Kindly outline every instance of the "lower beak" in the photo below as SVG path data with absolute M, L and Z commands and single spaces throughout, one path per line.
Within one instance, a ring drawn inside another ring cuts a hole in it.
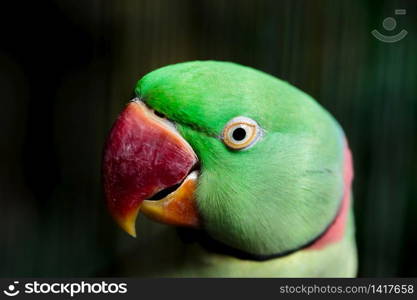
M 195 202 L 195 190 L 197 185 L 198 171 L 191 171 L 198 161 L 197 157 L 192 148 L 177 131 L 170 121 L 159 117 L 142 102 L 138 100 L 130 102 L 115 122 L 106 143 L 103 162 L 103 181 L 106 200 L 110 212 L 118 224 L 132 236 L 136 236 L 135 221 L 140 210 L 148 217 L 157 221 L 177 226 L 187 226 L 198 227 L 199 223 L 197 208 Z M 145 200 L 157 197 L 158 195 L 162 195 L 160 200 Z

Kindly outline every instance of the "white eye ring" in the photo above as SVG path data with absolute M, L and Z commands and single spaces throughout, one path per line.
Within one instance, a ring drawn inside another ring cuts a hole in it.
M 230 120 L 225 126 L 222 133 L 222 139 L 226 146 L 234 150 L 240 150 L 247 149 L 253 146 L 259 139 L 262 135 L 262 130 L 257 122 L 247 117 L 242 116 L 238 116 Z

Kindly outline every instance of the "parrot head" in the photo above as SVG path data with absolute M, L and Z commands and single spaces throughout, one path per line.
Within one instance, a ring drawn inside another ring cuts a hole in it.
M 249 255 L 265 256 L 289 252 L 309 244 L 320 236 L 333 221 L 338 212 L 344 189 L 344 150 L 346 146 L 343 132 L 335 120 L 308 95 L 287 83 L 255 69 L 228 62 L 198 61 L 172 65 L 155 70 L 142 78 L 135 88 L 136 98 L 129 102 L 114 124 L 105 146 L 103 165 L 104 190 L 109 211 L 120 226 L 130 234 L 136 237 L 135 222 L 139 212 L 156 221 L 176 226 L 195 228 L 219 243 Z

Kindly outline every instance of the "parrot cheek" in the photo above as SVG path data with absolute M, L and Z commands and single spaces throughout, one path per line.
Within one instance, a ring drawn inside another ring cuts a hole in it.
M 102 171 L 105 196 L 110 213 L 119 225 L 132 236 L 136 236 L 135 223 L 138 214 L 141 210 L 149 217 L 158 221 L 179 226 L 198 226 L 197 212 L 194 201 L 194 194 L 198 171 L 190 172 L 199 160 L 190 145 L 185 141 L 168 120 L 159 117 L 142 102 L 138 101 L 131 101 L 115 122 L 105 145 Z M 175 185 L 180 185 L 177 189 L 157 201 L 145 200 Z

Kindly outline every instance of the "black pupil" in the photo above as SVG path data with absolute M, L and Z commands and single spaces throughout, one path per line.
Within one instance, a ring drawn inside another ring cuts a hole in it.
M 237 141 L 241 141 L 245 139 L 246 135 L 246 130 L 242 128 L 236 128 L 233 132 L 232 137 L 233 135 L 233 139 Z

